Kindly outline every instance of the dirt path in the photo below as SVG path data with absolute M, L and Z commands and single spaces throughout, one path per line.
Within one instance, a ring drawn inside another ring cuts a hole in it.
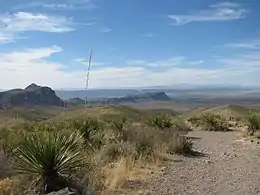
M 140 194 L 153 195 L 232 195 L 253 195 L 260 194 L 260 145 L 256 141 L 252 142 L 249 140 L 245 141 L 238 137 L 235 132 L 209 132 L 195 131 L 188 134 L 188 136 L 196 137 L 198 139 L 194 139 L 196 150 L 202 152 L 208 156 L 204 157 L 179 157 L 180 162 L 172 162 L 166 168 L 163 174 L 155 178 L 146 185 L 143 189 L 147 189 L 146 192 Z

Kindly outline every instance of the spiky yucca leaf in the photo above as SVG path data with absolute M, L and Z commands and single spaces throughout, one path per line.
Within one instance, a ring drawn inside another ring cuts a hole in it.
M 83 161 L 83 154 L 81 150 L 82 146 L 82 137 L 78 134 L 47 133 L 48 134 L 37 133 L 25 137 L 24 140 L 15 152 L 15 167 L 18 172 L 23 173 L 39 176 L 38 177 L 42 180 L 47 192 L 53 191 L 59 185 L 65 186 L 62 178 L 67 178 L 73 173 L 75 169 L 81 166 Z M 56 186 L 51 186 L 55 184 Z

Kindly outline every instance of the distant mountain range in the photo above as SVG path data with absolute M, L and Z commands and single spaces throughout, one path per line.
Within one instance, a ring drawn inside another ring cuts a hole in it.
M 138 94 L 138 91 L 133 89 L 96 89 L 92 90 L 88 90 L 87 95 L 88 99 L 92 99 L 109 98 L 113 98 L 122 97 L 128 95 Z M 56 94 L 61 98 L 65 100 L 76 98 L 85 99 L 86 95 L 86 94 L 85 90 L 56 90 Z
M 84 99 L 77 97 L 65 100 L 63 100 L 56 94 L 57 92 L 60 96 L 67 95 L 66 97 L 85 94 L 84 91 L 77 91 L 71 95 L 70 93 L 66 94 L 66 90 L 62 95 L 62 91 L 55 92 L 55 91 L 48 87 L 42 87 L 37 85 L 33 83 L 24 89 L 14 89 L 2 92 L 0 92 L 0 108 L 3 109 L 13 107 L 24 107 L 47 106 L 58 106 L 65 105 L 64 102 L 68 106 L 75 106 L 82 105 L 86 102 Z M 95 96 L 92 95 L 92 99 L 88 99 L 88 103 L 92 105 L 103 104 L 118 104 L 131 102 L 132 103 L 136 102 L 159 101 L 169 101 L 172 99 L 163 92 L 158 92 L 140 93 L 135 90 L 103 90 L 95 93 Z M 128 93 L 130 95 L 124 95 Z M 115 97 L 116 94 L 119 97 Z
M 253 87 L 245 87 L 237 85 L 227 86 L 216 85 L 206 86 L 202 86 L 184 85 L 182 88 L 181 85 L 176 85 L 174 86 L 164 86 L 150 87 L 139 89 L 90 89 L 87 93 L 87 97 L 89 100 L 107 98 L 120 98 L 120 97 L 136 95 L 145 93 L 164 92 L 171 97 L 176 97 L 185 95 L 191 95 L 199 93 L 217 93 L 221 94 L 232 93 L 248 93 L 254 91 L 260 91 L 260 86 L 259 88 Z M 86 94 L 84 90 L 56 90 L 56 94 L 61 98 L 65 100 L 76 98 L 85 99 Z
M 155 101 L 169 101 L 173 100 L 181 102 L 182 101 L 194 104 L 200 104 L 209 101 L 219 102 L 220 101 L 224 103 L 236 100 L 240 102 L 252 103 L 253 102 L 258 102 L 260 96 L 260 92 L 257 88 L 233 86 L 214 86 L 212 87 L 209 86 L 205 87 L 180 89 L 175 89 L 163 87 L 159 88 L 149 88 L 136 90 L 134 89 L 103 89 L 89 90 L 87 93 L 87 100 L 90 105 L 105 104 L 113 104 L 136 103 L 141 103 Z M 53 106 L 58 106 L 62 105 L 73 106 L 83 105 L 85 102 L 85 90 L 57 90 L 55 91 L 48 87 L 42 87 L 33 83 L 24 89 L 16 89 L 0 92 L 0 110 L 9 107 L 16 107 Z
M 129 95 L 117 98 L 104 98 L 88 100 L 88 104 L 92 105 L 101 104 L 113 104 L 132 103 L 136 103 L 152 101 L 171 101 L 171 98 L 168 96 L 163 92 L 155 92 L 151 93 L 141 93 L 133 95 Z M 85 102 L 83 99 L 79 98 L 73 98 L 68 100 L 65 102 L 69 105 L 73 105 L 75 106 L 77 105 L 81 105 L 85 103 Z

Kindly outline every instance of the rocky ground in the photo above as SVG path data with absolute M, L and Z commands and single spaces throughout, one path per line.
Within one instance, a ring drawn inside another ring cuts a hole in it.
M 187 135 L 193 137 L 195 144 L 195 150 L 202 152 L 206 156 L 182 157 L 177 157 L 178 159 L 167 165 L 163 173 L 145 184 L 141 189 L 147 189 L 139 193 L 145 195 L 226 195 L 253 195 L 260 194 L 260 145 L 258 141 L 254 139 L 242 139 L 240 135 L 236 132 L 213 132 L 193 131 Z

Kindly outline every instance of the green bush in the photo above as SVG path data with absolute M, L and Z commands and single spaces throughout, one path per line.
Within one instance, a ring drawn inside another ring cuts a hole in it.
M 190 119 L 190 123 L 191 122 L 202 128 L 202 130 L 209 131 L 227 131 L 229 130 L 227 121 L 224 118 L 217 114 L 211 113 L 207 113 L 202 115 L 201 116 Z
M 193 126 L 197 127 L 201 125 L 201 118 L 197 116 L 195 116 L 190 118 L 189 117 L 188 122 L 190 122 Z
M 82 137 L 78 134 L 54 133 L 38 133 L 23 137 L 23 141 L 16 150 L 14 154 L 15 164 L 15 169 L 20 173 L 22 173 L 36 176 L 38 178 L 37 181 L 41 181 L 41 192 L 47 193 L 59 190 L 65 187 L 70 186 L 70 182 L 69 178 L 75 172 L 77 168 L 82 166 L 83 158 L 81 148 L 82 150 Z
M 247 123 L 248 127 L 248 131 L 251 133 L 253 133 L 258 130 L 260 130 L 260 115 L 258 114 L 252 114 L 247 117 L 246 118 Z
M 169 128 L 171 128 L 173 125 L 172 118 L 170 116 L 166 115 L 155 115 L 157 116 L 153 116 L 148 122 L 148 124 L 149 124 L 154 127 L 156 127 L 162 130 Z

